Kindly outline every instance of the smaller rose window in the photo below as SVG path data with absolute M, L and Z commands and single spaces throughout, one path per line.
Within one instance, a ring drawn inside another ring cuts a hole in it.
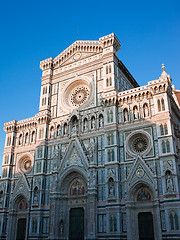
M 147 154 L 149 152 L 151 145 L 151 140 L 149 134 L 148 134 L 145 132 L 139 132 L 141 131 L 134 133 L 130 134 L 128 138 L 127 139 L 126 145 L 127 147 L 127 151 L 130 155 L 134 154 L 132 155 L 142 154 L 140 155 Z
M 71 102 L 73 106 L 77 107 L 81 105 L 86 101 L 89 96 L 89 91 L 87 87 L 84 86 L 82 87 L 77 88 L 72 92 L 71 97 Z

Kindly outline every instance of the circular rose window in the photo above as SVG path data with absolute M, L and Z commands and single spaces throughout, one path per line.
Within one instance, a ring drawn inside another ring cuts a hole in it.
M 130 134 L 127 139 L 126 143 L 126 147 L 127 151 L 130 155 L 134 156 L 138 154 L 139 154 L 143 155 L 148 153 L 151 148 L 151 140 L 150 135 L 146 132 L 138 131 L 140 132 L 132 133 Z
M 28 173 L 31 169 L 32 167 L 32 161 L 27 157 L 25 157 L 19 160 L 18 168 L 20 172 Z
M 146 138 L 142 136 L 136 136 L 138 137 L 134 139 L 132 143 L 132 148 L 135 152 L 139 153 L 143 152 L 147 149 L 148 145 L 148 142 Z
M 74 90 L 71 95 L 71 102 L 73 106 L 77 107 L 83 104 L 87 99 L 89 95 L 89 91 L 87 87 L 81 87 L 74 89 Z
M 62 90 L 61 97 L 60 102 L 61 100 L 61 106 L 65 111 L 75 108 L 77 108 L 83 105 L 84 106 L 89 102 L 91 101 L 93 89 L 91 81 L 87 78 L 85 77 L 82 79 L 72 80 L 64 86 Z

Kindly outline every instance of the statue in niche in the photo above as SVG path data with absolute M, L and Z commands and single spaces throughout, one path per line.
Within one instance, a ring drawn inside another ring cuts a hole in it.
M 93 162 L 94 161 L 95 149 L 95 141 L 92 139 L 90 139 L 90 141 L 88 149 L 90 161 Z
M 86 118 L 84 121 L 84 129 L 85 131 L 88 130 L 88 122 Z
M 63 219 L 61 219 L 59 225 L 59 230 L 60 234 L 63 234 L 64 232 L 64 223 Z
M 102 114 L 99 118 L 99 127 L 103 127 L 104 123 L 103 121 L 103 117 Z
M 149 115 L 149 113 L 147 104 L 145 104 L 144 109 L 144 117 L 150 116 Z
M 109 197 L 114 197 L 115 195 L 115 187 L 113 178 L 110 178 L 108 184 L 108 191 Z
M 139 114 L 138 116 L 138 110 L 136 106 L 134 109 L 134 119 L 138 119 Z
M 37 185 L 34 189 L 34 202 L 33 200 L 34 204 L 36 204 L 38 203 L 38 197 L 39 191 Z
M 96 118 L 92 117 L 91 122 L 91 128 L 94 129 L 95 129 L 95 119 Z
M 172 175 L 170 171 L 168 170 L 166 173 L 166 188 L 167 192 L 173 192 L 174 188 L 173 190 L 173 184 Z
M 147 189 L 145 188 L 141 188 L 138 193 L 137 196 L 137 201 L 146 201 L 151 200 L 151 195 Z

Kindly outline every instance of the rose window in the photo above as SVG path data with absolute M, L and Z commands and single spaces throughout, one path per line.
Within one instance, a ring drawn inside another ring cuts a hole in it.
M 148 143 L 147 139 L 141 136 L 142 137 L 139 137 L 135 138 L 133 142 L 132 143 L 132 148 L 135 152 L 139 153 L 143 152 L 147 149 L 148 145 Z
M 83 104 L 87 99 L 89 95 L 89 91 L 88 88 L 83 86 L 83 87 L 76 88 L 72 93 L 71 96 L 71 102 L 73 106 L 77 107 Z
M 32 167 L 32 162 L 28 157 L 26 158 L 26 157 L 19 160 L 18 168 L 20 172 L 28 173 L 30 171 Z
M 147 132 L 137 131 L 134 134 L 134 132 L 129 135 L 127 139 L 126 146 L 127 152 L 132 156 L 136 156 L 138 154 L 142 155 L 146 154 L 150 151 L 151 147 L 151 139 L 150 135 Z

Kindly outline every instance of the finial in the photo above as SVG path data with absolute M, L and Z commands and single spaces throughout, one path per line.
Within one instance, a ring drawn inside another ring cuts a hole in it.
M 163 71 L 165 71 L 165 67 L 163 63 L 162 66 Z

